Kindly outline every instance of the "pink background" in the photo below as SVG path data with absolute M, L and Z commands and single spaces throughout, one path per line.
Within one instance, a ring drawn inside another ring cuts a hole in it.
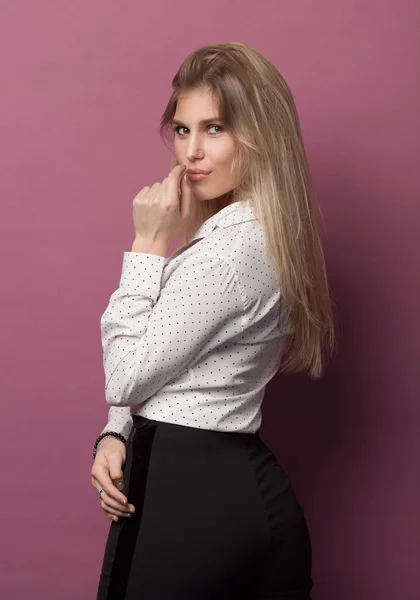
M 314 600 L 415 600 L 420 590 L 420 562 L 419 243 L 419 38 L 420 6 L 417 0 L 215 1 L 199 5 L 195 2 L 83 0 L 2 2 L 0 129 L 2 171 L 0 180 L 2 287 L 1 302 L 2 464 L 0 586 L 1 598 L 94 599 L 108 526 L 90 481 L 92 444 L 106 420 L 99 318 L 118 284 L 123 252 L 132 248 L 132 198 L 141 188 L 167 176 L 170 158 L 158 135 L 158 121 L 170 91 L 170 81 L 187 53 L 202 45 L 222 41 L 242 41 L 262 51 L 282 72 L 295 95 L 315 184 L 324 217 L 326 260 L 340 323 L 340 353 L 323 379 L 314 383 L 301 376 L 276 377 L 267 388 L 262 433 L 289 474 L 305 510 L 312 535 L 314 556 Z

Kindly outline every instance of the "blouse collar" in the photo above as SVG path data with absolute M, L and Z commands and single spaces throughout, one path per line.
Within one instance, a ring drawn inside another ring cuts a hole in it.
M 191 241 L 207 236 L 210 233 L 217 228 L 225 228 L 243 222 L 257 220 L 252 210 L 249 200 L 241 200 L 228 205 L 204 221 L 194 235 Z

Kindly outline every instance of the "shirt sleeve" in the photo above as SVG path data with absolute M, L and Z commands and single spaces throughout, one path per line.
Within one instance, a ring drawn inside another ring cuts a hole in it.
M 112 294 L 108 306 L 101 318 L 101 330 L 105 379 L 105 398 L 110 405 L 121 407 L 135 406 L 144 402 L 166 384 L 186 371 L 205 354 L 243 331 L 244 315 L 246 300 L 234 269 L 223 257 L 209 253 L 196 253 L 188 257 L 171 275 L 163 288 L 161 284 L 165 257 L 146 253 L 125 252 L 119 288 Z
M 126 406 L 110 406 L 108 413 L 108 420 L 106 425 L 100 433 L 99 436 L 106 431 L 111 431 L 116 432 L 122 434 L 125 438 L 127 440 L 129 436 L 132 429 L 133 423 L 130 407 Z

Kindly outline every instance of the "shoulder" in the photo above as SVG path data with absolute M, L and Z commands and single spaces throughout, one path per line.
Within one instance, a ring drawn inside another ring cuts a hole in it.
M 238 282 L 246 295 L 251 302 L 260 299 L 264 295 L 270 296 L 278 294 L 279 287 L 275 268 L 267 249 L 264 233 L 260 224 L 257 220 L 252 220 L 233 225 L 225 228 L 217 228 L 208 236 L 200 241 L 196 248 L 197 253 L 207 253 L 214 257 L 218 257 L 228 265 L 235 274 Z

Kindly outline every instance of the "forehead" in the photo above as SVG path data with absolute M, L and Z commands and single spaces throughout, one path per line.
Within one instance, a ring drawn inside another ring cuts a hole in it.
M 177 105 L 174 117 L 179 118 L 182 116 L 186 117 L 187 115 L 190 119 L 197 120 L 204 119 L 208 117 L 214 117 L 218 116 L 219 107 L 217 100 L 210 91 L 201 89 L 182 93 L 178 98 Z

